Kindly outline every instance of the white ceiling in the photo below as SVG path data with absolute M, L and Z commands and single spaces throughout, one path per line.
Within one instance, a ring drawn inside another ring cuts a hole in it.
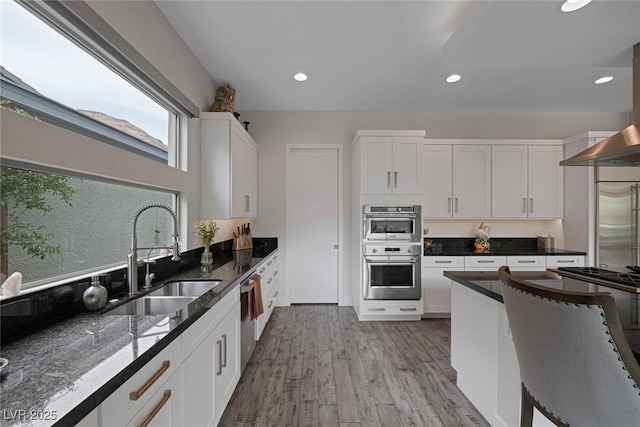
M 626 112 L 632 110 L 632 46 L 640 41 L 640 1 L 595 0 L 584 9 L 569 14 L 559 12 L 561 0 L 513 1 L 244 1 L 162 1 L 156 3 L 218 84 L 229 84 L 236 88 L 236 110 L 401 111 L 541 111 Z M 463 75 L 457 84 L 445 84 L 445 77 L 453 72 Z M 615 76 L 611 83 L 596 86 L 592 81 L 604 75 Z M 306 83 L 296 82 L 291 76 L 301 70 L 310 76 Z

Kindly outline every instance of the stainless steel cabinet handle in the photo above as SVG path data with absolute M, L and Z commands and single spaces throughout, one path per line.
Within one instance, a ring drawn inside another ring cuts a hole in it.
M 449 264 L 453 262 L 450 260 L 442 260 L 440 261 L 436 260 L 435 263 L 442 264 Z
M 271 300 L 268 305 L 268 308 L 271 308 L 273 305 L 273 300 Z
M 448 199 L 448 205 L 447 212 L 451 212 L 452 204 L 452 200 L 450 196 Z
M 222 372 L 222 366 L 221 362 L 222 358 L 222 344 L 221 340 L 217 340 L 216 343 L 216 344 L 218 347 L 219 356 L 218 363 L 218 369 L 216 373 L 217 376 L 221 376 Z
M 368 308 L 368 311 L 374 311 L 378 312 L 381 311 L 385 311 L 385 308 Z
M 529 201 L 529 212 L 532 213 L 534 209 L 534 207 L 533 203 L 534 199 L 532 198 L 530 198 Z
M 391 172 L 389 171 L 387 171 L 387 188 L 390 188 L 391 184 Z
M 522 201 L 522 212 L 525 213 L 526 213 L 526 198 L 523 198 Z
M 267 284 L 270 284 L 272 282 L 273 278 L 269 278 L 269 281 L 268 279 Z
M 518 260 L 518 263 L 534 263 L 537 261 L 533 260 Z
M 147 427 L 162 408 L 164 406 L 171 396 L 171 390 L 165 390 L 161 399 L 154 407 L 152 410 L 138 426 L 139 427 Z
M 161 366 L 142 386 L 142 387 L 137 390 L 130 393 L 130 400 L 137 401 L 160 377 L 170 368 L 170 361 L 168 360 L 163 361 Z
M 273 260 L 269 260 L 267 263 L 267 266 L 270 266 L 272 264 Z
M 223 353 L 224 357 L 224 360 L 221 365 L 222 365 L 223 368 L 227 366 L 227 336 L 228 335 L 224 334 L 222 336 L 223 347 L 224 349 Z
M 417 311 L 417 308 L 413 307 L 415 308 L 400 308 L 400 311 Z
M 274 293 L 273 297 L 275 298 L 280 293 L 276 290 Z
M 555 262 L 560 263 L 573 263 L 576 261 L 574 260 L 558 260 Z
M 265 268 L 262 268 L 259 272 L 259 274 L 262 274 L 265 270 Z
M 458 199 L 456 196 L 455 201 L 455 211 L 457 214 L 458 210 Z
M 274 271 L 273 274 L 273 276 L 276 276 L 278 273 L 278 271 Z
M 479 263 L 492 264 L 496 262 L 493 260 L 478 260 L 477 263 Z
M 249 212 L 250 210 L 250 197 L 249 195 L 245 195 L 245 212 Z
M 397 178 L 398 174 L 397 171 L 394 171 L 394 188 L 397 188 Z

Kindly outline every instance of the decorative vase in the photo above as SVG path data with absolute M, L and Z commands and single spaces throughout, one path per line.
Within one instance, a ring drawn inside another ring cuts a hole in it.
M 212 265 L 213 261 L 213 256 L 210 250 L 209 249 L 209 245 L 205 245 L 204 247 L 204 251 L 201 256 L 201 265 L 208 266 L 208 265 Z

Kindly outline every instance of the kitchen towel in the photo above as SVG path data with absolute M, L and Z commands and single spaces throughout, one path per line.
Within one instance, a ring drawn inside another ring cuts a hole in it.
M 260 314 L 264 313 L 263 301 L 262 301 L 260 276 L 258 274 L 252 278 L 253 284 L 253 288 L 251 314 L 251 319 L 253 320 L 257 318 Z

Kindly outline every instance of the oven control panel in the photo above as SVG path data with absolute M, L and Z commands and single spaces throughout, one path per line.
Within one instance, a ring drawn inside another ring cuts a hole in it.
M 364 255 L 381 255 L 385 256 L 416 255 L 421 255 L 421 245 L 402 245 L 390 243 L 385 245 L 364 245 L 364 250 L 363 248 Z

